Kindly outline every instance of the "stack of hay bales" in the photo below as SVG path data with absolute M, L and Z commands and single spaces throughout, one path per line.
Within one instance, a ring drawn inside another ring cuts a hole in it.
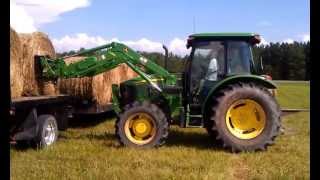
M 75 78 L 65 79 L 59 79 L 57 85 L 50 81 L 45 81 L 38 77 L 41 73 L 35 63 L 35 56 L 47 55 L 52 58 L 56 58 L 55 50 L 50 40 L 46 34 L 39 32 L 28 34 L 17 34 L 12 28 L 10 31 L 10 68 L 11 98 L 17 98 L 23 96 L 53 95 L 66 94 L 95 102 L 98 109 L 104 109 L 104 107 L 110 103 L 112 94 L 112 84 L 119 84 L 122 82 L 137 76 L 138 75 L 125 64 L 122 64 L 113 69 L 92 77 Z M 65 59 L 66 64 L 77 62 L 85 58 L 86 57 L 72 57 Z
M 75 78 L 65 79 L 59 79 L 58 86 L 61 93 L 76 96 L 82 99 L 90 100 L 96 103 L 97 109 L 104 109 L 106 105 L 110 103 L 112 95 L 112 84 L 119 84 L 122 82 L 137 76 L 137 74 L 126 65 L 122 64 L 117 67 L 113 69 L 97 75 L 92 77 Z M 77 62 L 85 58 L 86 57 L 77 56 L 79 57 L 71 57 L 65 59 L 66 64 Z
M 58 94 L 57 89 L 53 82 L 49 81 L 44 81 L 39 78 L 40 71 L 35 64 L 35 55 L 47 55 L 53 58 L 55 57 L 55 51 L 53 46 L 47 35 L 43 33 L 39 32 L 28 34 L 18 34 L 10 27 L 10 78 L 11 98 L 18 98 L 24 96 L 52 95 Z
M 24 84 L 23 83 L 23 76 L 22 65 L 23 61 L 22 54 L 22 45 L 19 37 L 17 33 L 12 29 L 10 29 L 10 82 L 11 94 L 11 98 L 16 98 L 21 96 L 23 91 Z
M 22 43 L 23 49 L 23 57 L 22 70 L 24 74 L 24 86 L 22 95 L 26 96 L 49 95 L 54 95 L 58 94 L 57 89 L 54 83 L 50 81 L 44 81 L 39 78 L 41 72 L 35 64 L 35 56 L 47 55 L 52 58 L 55 58 L 56 56 L 54 48 L 50 40 L 47 35 L 41 32 L 35 32 L 30 34 L 19 34 Z

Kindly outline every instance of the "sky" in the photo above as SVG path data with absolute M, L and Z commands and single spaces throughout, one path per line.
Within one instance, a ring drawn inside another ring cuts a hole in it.
M 185 48 L 187 36 L 194 33 L 211 32 L 252 32 L 260 34 L 262 38 L 261 44 L 267 44 L 271 42 L 282 42 L 293 43 L 294 41 L 305 42 L 310 40 L 310 2 L 306 0 L 192 0 L 120 0 L 26 0 L 10 0 L 10 26 L 20 33 L 28 33 L 39 31 L 46 33 L 52 41 L 57 52 L 61 52 L 80 49 L 80 47 L 89 48 L 115 41 L 123 43 L 136 50 L 151 52 L 163 52 L 162 44 L 168 45 L 169 51 L 179 55 L 186 55 L 189 51 Z

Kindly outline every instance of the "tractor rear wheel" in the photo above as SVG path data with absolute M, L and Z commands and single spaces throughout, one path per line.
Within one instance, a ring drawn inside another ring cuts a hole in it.
M 144 148 L 155 147 L 163 145 L 165 141 L 168 136 L 168 128 L 169 124 L 163 111 L 157 106 L 147 101 L 142 102 L 144 103 L 136 102 L 132 103 L 125 106 L 124 110 L 118 117 L 116 123 L 116 135 L 121 144 L 126 146 L 133 147 Z
M 223 147 L 230 149 L 232 152 L 266 150 L 267 146 L 272 144 L 277 135 L 279 135 L 280 125 L 280 108 L 273 96 L 265 88 L 252 84 L 246 84 L 240 83 L 231 85 L 219 91 L 216 96 L 213 97 L 213 102 L 217 102 L 211 105 L 211 114 L 207 129 L 210 135 L 223 145 Z

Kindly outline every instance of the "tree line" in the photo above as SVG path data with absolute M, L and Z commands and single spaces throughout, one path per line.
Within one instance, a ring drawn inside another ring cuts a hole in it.
M 264 66 L 264 70 L 265 74 L 270 74 L 274 79 L 281 80 L 310 80 L 310 42 L 305 43 L 299 42 L 295 42 L 290 44 L 286 43 L 271 43 L 266 46 L 254 47 L 253 51 L 255 63 L 259 61 L 259 57 L 262 57 Z
M 267 45 L 257 46 L 253 48 L 254 61 L 256 65 L 258 64 L 261 58 L 262 58 L 264 70 L 264 74 L 271 75 L 273 79 L 278 80 L 310 80 L 310 42 L 295 42 L 293 43 L 271 43 Z M 184 56 L 179 56 L 169 52 L 168 57 L 168 71 L 173 73 L 180 72 L 184 71 L 184 65 L 187 59 L 188 59 L 188 55 Z M 139 53 L 163 67 L 164 67 L 164 61 L 165 57 L 162 53 L 152 52 L 139 52 Z M 78 51 L 72 51 L 56 54 L 60 57 L 74 54 L 85 49 L 83 47 Z

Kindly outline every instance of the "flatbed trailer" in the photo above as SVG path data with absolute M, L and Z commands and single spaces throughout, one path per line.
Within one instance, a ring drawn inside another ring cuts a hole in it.
M 72 117 L 73 111 L 73 107 L 74 101 L 72 97 L 68 95 L 58 95 L 56 96 L 37 96 L 16 98 L 11 100 L 10 117 L 10 143 L 27 143 L 42 148 L 50 145 L 56 141 L 58 137 L 58 130 L 65 130 L 68 126 L 68 119 Z

